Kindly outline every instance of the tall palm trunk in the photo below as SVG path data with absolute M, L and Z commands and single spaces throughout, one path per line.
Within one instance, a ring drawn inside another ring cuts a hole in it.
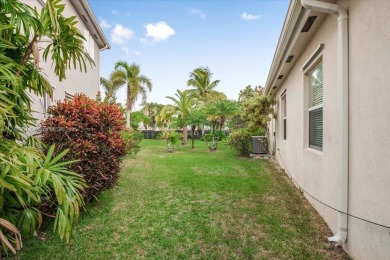
M 217 122 L 214 121 L 212 124 L 212 146 L 208 148 L 212 151 L 216 151 L 217 150 L 218 140 L 219 142 L 219 137 L 216 138 L 216 130 L 218 130 L 218 126 Z
M 188 136 L 187 125 L 186 125 L 182 127 L 183 131 L 183 135 L 182 144 L 185 145 L 187 144 Z
M 130 116 L 131 114 L 130 109 L 127 109 L 126 114 L 126 127 L 129 128 L 131 127 L 130 120 Z
M 222 129 L 224 124 L 226 120 L 226 117 L 222 116 L 220 122 L 220 124 L 219 129 L 221 133 L 222 131 Z
M 131 112 L 133 105 L 133 101 L 128 99 L 127 102 L 126 120 L 126 126 L 127 128 L 131 128 Z
M 215 143 L 215 127 L 216 127 L 214 123 L 212 125 L 212 140 L 213 146 Z
M 192 144 L 192 149 L 196 148 L 195 147 L 194 145 L 195 137 L 195 133 L 196 125 L 192 125 L 191 129 L 192 135 L 191 134 Z
M 113 81 L 119 86 L 126 86 L 127 93 L 126 96 L 126 109 L 127 107 L 126 116 L 126 127 L 131 129 L 131 116 L 130 114 L 134 104 L 140 94 L 141 94 L 143 103 L 146 103 L 146 94 L 147 90 L 151 91 L 152 87 L 152 84 L 149 78 L 141 74 L 140 73 L 140 67 L 134 63 L 129 65 L 126 61 L 119 61 L 114 65 L 115 70 L 113 73 Z

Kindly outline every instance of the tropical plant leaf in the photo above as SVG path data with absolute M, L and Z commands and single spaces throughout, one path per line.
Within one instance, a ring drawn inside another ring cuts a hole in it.
M 23 245 L 21 235 L 18 229 L 10 222 L 2 218 L 0 218 L 0 241 L 4 249 L 4 247 L 10 250 L 16 255 L 16 251 L 21 249 Z M 3 230 L 5 230 L 11 233 L 14 240 L 14 245 L 12 245 L 10 241 L 10 237 L 8 237 L 4 234 Z

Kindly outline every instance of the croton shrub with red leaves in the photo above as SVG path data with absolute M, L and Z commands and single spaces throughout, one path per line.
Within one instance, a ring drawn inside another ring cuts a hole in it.
M 82 94 L 74 95 L 74 100 L 66 100 L 58 102 L 55 106 L 51 107 L 48 112 L 49 116 L 42 124 L 42 140 L 50 147 L 51 144 L 55 144 L 58 153 L 66 149 L 71 149 L 63 160 L 80 160 L 76 163 L 71 165 L 70 168 L 84 177 L 89 187 L 85 191 L 83 195 L 85 200 L 89 201 L 94 198 L 103 191 L 112 187 L 116 184 L 120 168 L 121 159 L 126 155 L 126 145 L 124 141 L 121 137 L 121 133 L 125 128 L 122 111 L 118 105 L 114 104 L 98 102 L 89 98 Z

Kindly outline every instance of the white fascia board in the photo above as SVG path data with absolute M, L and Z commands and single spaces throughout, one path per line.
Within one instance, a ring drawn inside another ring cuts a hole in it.
M 110 45 L 105 35 L 90 6 L 88 2 L 88 0 L 70 0 L 70 1 L 76 10 L 79 15 L 79 17 L 82 19 L 85 11 L 85 13 L 89 21 L 89 22 L 85 23 L 87 22 L 84 19 L 83 21 L 86 25 L 90 31 L 91 33 L 95 31 L 96 31 L 98 36 L 101 40 L 103 44 L 103 45 L 98 47 L 101 50 L 109 49 Z
M 303 8 L 299 1 L 292 1 L 289 8 L 278 44 L 270 70 L 265 87 L 265 94 L 269 94 L 275 84 L 276 81 L 294 45 L 297 40 L 302 29 L 306 21 L 309 16 L 310 12 L 309 10 Z

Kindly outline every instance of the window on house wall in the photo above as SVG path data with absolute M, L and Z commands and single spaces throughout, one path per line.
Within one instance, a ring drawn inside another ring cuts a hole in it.
M 84 39 L 85 37 L 84 46 L 85 52 L 89 55 L 92 60 L 94 60 L 94 40 L 91 35 L 88 29 L 85 28 L 84 31 Z
M 44 118 L 46 118 L 48 109 L 50 105 L 50 99 L 49 95 L 45 92 L 43 96 L 43 104 Z
M 281 96 L 281 105 L 282 117 L 283 135 L 283 139 L 286 140 L 287 138 L 287 107 L 286 90 Z
M 53 100 L 48 93 L 45 92 L 43 95 L 43 98 L 41 99 L 41 103 L 43 110 L 44 118 L 48 117 L 47 116 L 47 113 L 49 108 L 51 105 Z M 55 88 L 54 86 L 53 86 L 52 87 L 53 92 Z
M 309 106 L 308 110 L 309 116 L 309 147 L 322 151 L 323 145 L 323 67 L 321 62 L 311 70 L 308 74 L 308 82 Z

